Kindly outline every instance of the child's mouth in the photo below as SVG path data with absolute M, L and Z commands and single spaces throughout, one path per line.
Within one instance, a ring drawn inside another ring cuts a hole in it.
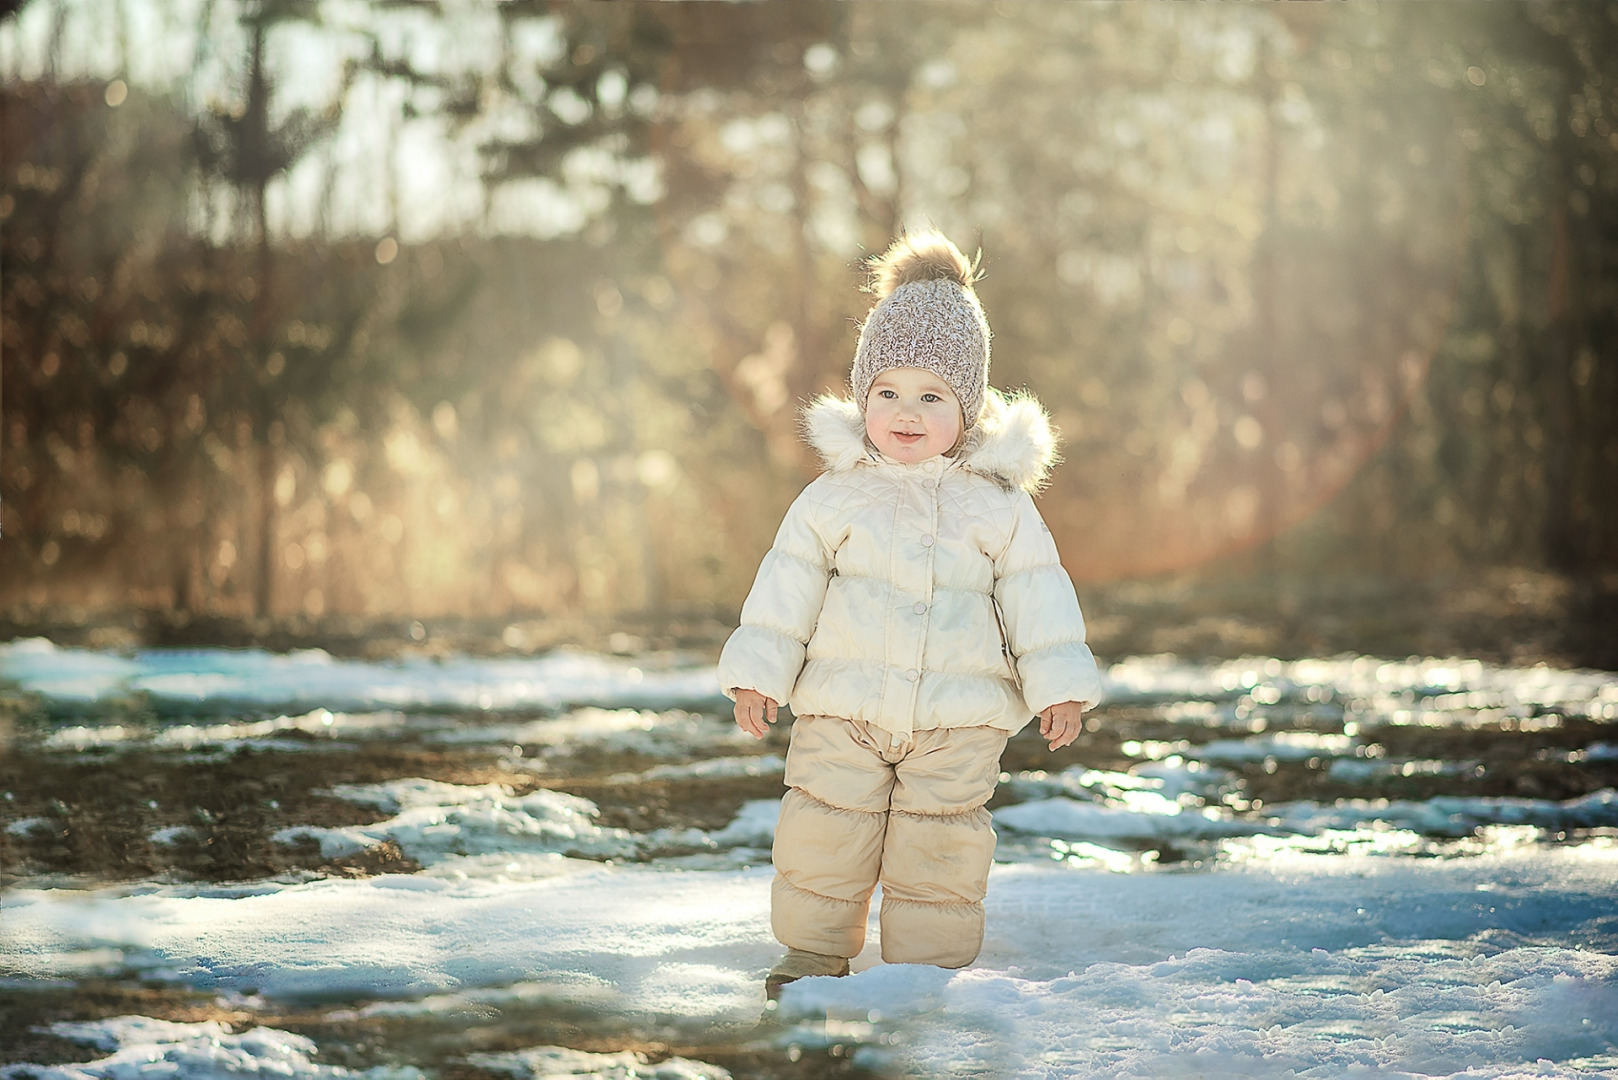
M 893 436 L 899 443 L 908 445 L 925 439 L 925 433 L 893 432 Z

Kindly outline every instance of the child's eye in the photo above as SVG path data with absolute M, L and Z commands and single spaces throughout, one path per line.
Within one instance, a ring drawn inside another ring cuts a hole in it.
M 879 391 L 880 396 L 887 399 L 893 399 L 897 396 L 895 391 L 888 389 L 883 389 Z
M 929 403 L 935 403 L 942 400 L 941 396 L 931 392 L 923 393 L 923 401 Z

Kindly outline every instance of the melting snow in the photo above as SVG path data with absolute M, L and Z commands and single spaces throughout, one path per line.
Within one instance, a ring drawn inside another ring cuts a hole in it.
M 316 1045 L 306 1037 L 266 1027 L 256 1027 L 235 1035 L 219 1022 L 177 1023 L 137 1016 L 127 1016 L 86 1023 L 56 1023 L 48 1029 L 55 1035 L 94 1047 L 108 1055 L 93 1061 L 54 1066 L 18 1065 L 0 1067 L 0 1077 L 9 1080 L 128 1080 L 135 1077 L 169 1077 L 208 1080 L 236 1077 L 281 1077 L 290 1080 L 335 1080 L 352 1077 L 367 1080 L 424 1080 L 422 1072 L 412 1067 L 380 1067 L 362 1072 L 315 1063 Z
M 1433 861 L 1295 854 L 1198 873 L 1117 874 L 1053 864 L 996 867 L 990 879 L 988 940 L 977 967 L 962 972 L 877 964 L 869 947 L 851 980 L 807 980 L 787 992 L 787 1017 L 855 1017 L 904 1034 L 897 1049 L 874 1041 L 865 1050 L 925 1077 L 982 1067 L 1007 1075 L 1183 1076 L 1192 1061 L 1210 1075 L 1330 1077 L 1378 1067 L 1423 1075 L 1508 1076 L 1547 1055 L 1562 1063 L 1542 1075 L 1579 1076 L 1575 1060 L 1618 1062 L 1618 960 L 1604 953 L 1618 946 L 1618 844 L 1505 847 L 1472 858 Z M 752 1024 L 761 1000 L 760 977 L 779 950 L 767 932 L 769 870 L 677 874 L 652 868 L 599 867 L 559 878 L 513 883 L 435 880 L 418 875 L 310 882 L 233 896 L 160 889 L 138 894 L 19 891 L 6 897 L 0 963 L 38 978 L 85 971 L 89 949 L 112 950 L 138 971 L 283 999 L 438 998 L 442 1010 L 477 986 L 513 994 L 536 978 L 589 988 L 593 1006 L 630 1015 L 675 1015 L 731 1026 Z
M 632 859 L 684 851 L 709 851 L 769 843 L 780 801 L 766 800 L 748 804 L 728 827 L 709 833 L 694 829 L 661 829 L 642 834 L 597 825 L 598 807 L 588 799 L 543 789 L 519 797 L 497 784 L 464 786 L 417 778 L 333 788 L 331 794 L 395 815 L 375 824 L 348 827 L 292 826 L 274 835 L 283 844 L 316 839 L 325 858 L 342 858 L 389 840 L 422 866 L 441 867 L 451 861 L 461 877 L 491 872 L 510 877 L 535 872 L 547 877 L 559 872 L 554 860 L 534 856 L 562 855 L 588 859 Z
M 650 668 L 625 660 L 562 650 L 535 658 L 411 658 L 387 662 L 336 659 L 319 649 L 277 654 L 255 649 L 145 649 L 126 657 L 83 649 L 60 647 L 39 638 L 0 644 L 0 676 L 56 702 L 84 705 L 138 693 L 171 707 L 186 706 L 207 710 L 246 705 L 286 707 L 299 704 L 357 711 L 382 708 L 435 709 L 557 709 L 569 704 L 699 706 L 722 701 L 709 666 Z
M 546 1046 L 505 1053 L 481 1053 L 469 1055 L 467 1061 L 484 1069 L 509 1075 L 521 1080 L 697 1080 L 729 1080 L 729 1072 L 717 1066 L 676 1057 L 652 1065 L 647 1063 L 644 1056 L 631 1052 L 615 1054 L 599 1054 L 552 1046 Z
M 370 826 L 294 826 L 281 839 L 314 838 L 329 858 L 391 841 L 425 870 L 370 878 L 190 885 L 149 882 L 92 890 L 15 888 L 0 895 L 0 971 L 27 981 L 97 976 L 156 979 L 361 1021 L 380 1016 L 454 1017 L 469 1004 L 551 1003 L 653 1027 L 677 1021 L 797 1047 L 847 1046 L 857 1063 L 907 1076 L 1397 1078 L 1568 1078 L 1618 1075 L 1618 797 L 1610 787 L 1567 801 L 1449 796 L 1250 805 L 1230 797 L 1245 764 L 1319 760 L 1336 782 L 1463 774 L 1471 762 L 1380 759 L 1358 734 L 1364 724 L 1551 727 L 1565 719 L 1618 720 L 1618 679 L 1608 673 L 1504 668 L 1463 660 L 1242 660 L 1208 666 L 1157 656 L 1118 663 L 1108 672 L 1112 695 L 1187 737 L 1123 742 L 1128 769 L 1016 774 L 1004 786 L 1019 802 L 994 811 L 1006 859 L 991 871 L 985 952 L 970 970 L 880 964 L 875 919 L 852 978 L 803 980 L 786 990 L 774 1035 L 750 1036 L 762 1005 L 762 975 L 781 952 L 769 932 L 769 846 L 779 801 L 749 801 L 724 829 L 635 832 L 601 826 L 594 803 L 568 794 L 407 778 L 331 791 L 388 817 Z M 512 747 L 506 765 L 532 768 L 582 748 L 662 759 L 620 783 L 776 777 L 784 765 L 724 721 L 711 670 L 561 653 L 530 660 L 342 661 L 321 653 L 154 649 L 122 657 L 24 640 L 0 646 L 0 676 L 44 697 L 64 720 L 44 744 L 62 754 L 136 745 L 179 755 L 253 745 L 289 748 L 405 731 L 438 743 Z M 360 1073 L 318 1063 L 315 1043 L 285 1031 L 123 1017 L 49 1029 L 104 1056 L 73 1065 L 0 1067 L 0 1080 L 166 1076 L 415 1077 L 411 1068 Z M 516 1077 L 717 1080 L 726 1072 L 702 1061 L 536 1047 L 458 1058 L 460 1064 Z M 1186 842 L 1222 853 L 1202 868 L 1158 867 L 1122 848 Z M 1609 738 L 1554 747 L 1564 765 L 1611 762 L 1618 744 Z M 151 702 L 167 724 L 115 719 L 125 698 Z M 60 823 L 33 816 L 4 826 L 16 843 Z M 186 827 L 154 833 L 158 844 L 183 843 Z M 1307 717 L 1306 731 L 1279 730 L 1286 715 Z M 488 712 L 477 724 L 444 713 Z M 108 724 L 84 722 L 105 704 Z

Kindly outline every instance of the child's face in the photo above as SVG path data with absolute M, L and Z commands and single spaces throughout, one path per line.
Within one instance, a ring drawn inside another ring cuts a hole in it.
M 911 367 L 899 367 L 882 371 L 872 383 L 865 407 L 867 437 L 878 450 L 892 459 L 907 463 L 921 462 L 951 450 L 962 432 L 962 409 L 956 396 L 947 383 L 930 371 Z

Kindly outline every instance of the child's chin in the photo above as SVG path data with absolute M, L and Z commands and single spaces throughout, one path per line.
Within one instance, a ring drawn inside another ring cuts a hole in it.
M 928 457 L 935 456 L 928 448 L 927 440 L 918 440 L 911 442 L 906 442 L 891 440 L 887 452 L 889 456 L 900 459 L 909 460 L 923 460 Z

